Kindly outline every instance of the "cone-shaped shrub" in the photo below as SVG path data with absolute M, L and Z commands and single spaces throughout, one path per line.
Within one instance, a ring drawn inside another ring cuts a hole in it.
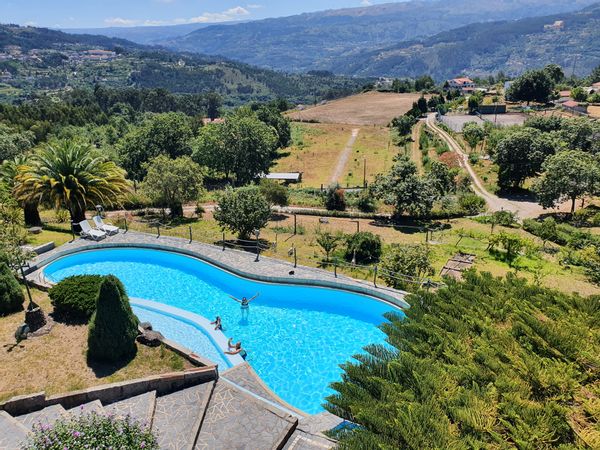
M 93 360 L 111 362 L 121 361 L 134 355 L 136 351 L 136 345 L 135 340 L 138 332 L 137 328 L 138 320 L 132 311 L 123 284 L 115 277 L 109 274 L 101 284 L 96 305 L 96 310 L 90 322 L 88 337 L 88 357 Z
M 0 316 L 19 311 L 23 308 L 24 296 L 22 289 L 8 266 L 1 258 L 0 260 Z

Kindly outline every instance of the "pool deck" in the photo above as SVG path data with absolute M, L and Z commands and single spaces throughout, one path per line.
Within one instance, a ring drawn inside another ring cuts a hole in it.
M 404 300 L 405 292 L 386 287 L 375 287 L 372 282 L 358 280 L 342 275 L 335 276 L 332 272 L 300 265 L 294 268 L 292 263 L 268 257 L 261 257 L 257 263 L 255 254 L 233 249 L 225 249 L 212 245 L 183 239 L 129 231 L 120 233 L 98 242 L 79 238 L 41 255 L 31 261 L 27 278 L 39 287 L 49 287 L 49 283 L 43 278 L 43 266 L 61 257 L 80 251 L 107 248 L 140 247 L 177 252 L 198 258 L 239 276 L 259 281 L 291 284 L 347 290 L 355 293 L 367 295 L 386 301 L 400 308 L 409 308 L 408 303 Z

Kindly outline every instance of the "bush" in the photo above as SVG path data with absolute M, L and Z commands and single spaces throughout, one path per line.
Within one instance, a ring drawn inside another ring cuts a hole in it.
M 241 239 L 248 239 L 253 230 L 262 228 L 266 226 L 271 215 L 271 208 L 268 202 L 260 191 L 256 186 L 248 186 L 234 190 L 228 189 L 220 196 L 218 206 L 214 213 L 214 218 L 222 228 L 229 228 L 232 232 L 236 232 Z
M 474 215 L 478 214 L 484 210 L 486 203 L 484 199 L 472 193 L 464 193 L 459 198 L 459 205 L 461 209 L 465 211 L 466 214 L 470 215 Z
M 9 267 L 4 257 L 0 256 L 0 316 L 5 315 L 19 311 L 23 309 L 24 295 L 22 289 Z
M 356 207 L 362 212 L 371 213 L 377 211 L 377 206 L 376 201 L 373 194 L 369 190 L 365 189 L 359 195 L 356 200 Z
M 116 277 L 109 275 L 101 282 L 96 305 L 96 310 L 92 316 L 88 334 L 88 357 L 93 360 L 111 362 L 121 361 L 134 355 L 137 349 L 135 341 L 138 333 L 138 321 L 131 309 L 128 298 L 123 285 Z
M 49 292 L 49 297 L 54 308 L 54 313 L 59 317 L 74 320 L 83 320 L 88 321 L 95 311 L 99 290 L 104 277 L 97 275 L 81 275 L 66 278 L 51 288 Z
M 432 276 L 435 272 L 431 261 L 431 253 L 428 246 L 421 244 L 416 245 L 400 244 L 393 244 L 385 254 L 382 260 L 382 276 L 388 285 L 397 289 L 406 289 L 415 290 L 419 288 L 418 284 L 410 282 L 410 277 L 414 277 L 418 279 L 428 276 Z
M 112 416 L 106 416 L 92 413 L 71 417 L 59 418 L 52 427 L 47 427 L 40 424 L 35 424 L 26 444 L 23 448 L 27 450 L 84 449 L 98 449 L 102 448 L 159 450 L 158 442 L 152 431 L 134 420 L 129 415 L 122 419 Z
M 359 232 L 346 237 L 345 259 L 348 261 L 352 261 L 356 257 L 356 263 L 360 264 L 377 262 L 380 258 L 382 253 L 382 243 L 380 237 L 370 232 Z
M 326 191 L 324 203 L 327 210 L 342 211 L 346 210 L 345 192 L 336 182 L 328 187 L 327 191 Z
M 275 205 L 282 206 L 287 206 L 289 203 L 289 190 L 284 186 L 272 180 L 266 179 L 262 179 L 260 183 L 260 191 L 270 204 Z

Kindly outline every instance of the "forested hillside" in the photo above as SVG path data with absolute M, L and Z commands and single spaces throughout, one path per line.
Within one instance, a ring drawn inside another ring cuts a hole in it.
M 332 70 L 337 73 L 353 73 L 348 64 L 339 67 L 339 58 L 361 61 L 360 52 L 378 49 L 408 40 L 431 35 L 472 23 L 492 20 L 510 20 L 576 10 L 590 4 L 594 0 L 581 0 L 566 2 L 559 0 L 535 0 L 501 1 L 488 0 L 424 1 L 420 0 L 379 5 L 362 8 L 336 10 L 230 25 L 216 25 L 201 29 L 179 38 L 163 40 L 162 44 L 174 49 L 224 56 L 258 66 L 288 71 L 304 71 L 318 69 Z M 384 71 L 377 72 L 373 70 L 368 74 L 387 75 Z
M 600 63 L 600 4 L 595 4 L 581 11 L 513 21 L 474 24 L 438 34 L 430 38 L 404 43 L 374 52 L 365 52 L 359 56 L 338 59 L 335 63 L 339 73 L 349 73 L 362 76 L 380 74 L 391 76 L 408 77 L 428 73 L 440 80 L 465 72 L 471 75 L 486 75 L 501 70 L 508 74 L 519 74 L 528 69 L 542 66 L 549 63 L 559 63 L 569 74 L 585 75 Z
M 72 35 L 47 29 L 9 25 L 0 25 L 0 72 L 5 74 L 4 84 L 0 83 L 0 98 L 12 100 L 28 97 L 34 93 L 71 88 L 91 87 L 99 83 L 107 86 L 120 87 L 162 88 L 178 94 L 199 94 L 213 91 L 221 94 L 228 105 L 236 105 L 255 100 L 262 101 L 283 97 L 298 103 L 308 103 L 350 94 L 361 88 L 366 80 L 335 77 L 325 73 L 314 73 L 310 75 L 289 75 L 269 70 L 261 69 L 217 57 L 178 53 L 158 48 L 146 47 L 123 40 L 89 35 Z M 90 53 L 90 50 L 105 50 L 105 52 Z

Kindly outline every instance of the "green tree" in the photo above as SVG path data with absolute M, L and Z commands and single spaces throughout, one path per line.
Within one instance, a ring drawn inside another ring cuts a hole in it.
M 5 185 L 0 182 L 0 260 L 4 261 L 12 268 L 17 268 L 24 264 L 30 256 L 28 252 L 24 250 L 22 246 L 26 241 L 27 233 L 24 227 L 23 217 L 23 213 Z
M 431 162 L 430 169 L 427 176 L 433 190 L 438 198 L 440 198 L 456 190 L 455 174 L 446 164 L 435 160 Z
M 22 169 L 28 166 L 28 159 L 32 156 L 23 154 L 14 158 L 14 159 L 4 161 L 0 166 L 0 181 L 4 182 L 13 192 L 17 184 L 17 177 Z M 29 227 L 40 226 L 42 223 L 38 208 L 38 201 L 30 201 L 28 202 L 21 202 L 20 206 L 23 208 L 24 213 L 25 225 Z
M 246 186 L 234 190 L 229 188 L 219 197 L 219 201 L 214 213 L 214 218 L 223 229 L 228 228 L 233 232 L 237 233 L 240 239 L 248 239 L 254 230 L 263 228 L 266 226 L 271 215 L 271 208 L 268 202 L 256 186 Z
M 407 244 L 392 244 L 384 254 L 381 263 L 382 270 L 381 275 L 388 285 L 397 289 L 414 290 L 419 287 L 419 280 L 424 277 L 431 276 L 435 273 L 432 265 L 431 252 L 428 246 L 421 244 L 417 245 Z
M 558 65 L 556 64 L 547 64 L 549 65 L 545 66 L 543 70 L 546 72 L 549 77 L 553 82 L 555 84 L 561 83 L 564 79 L 565 77 L 563 69 Z
M 292 141 L 290 120 L 286 117 L 282 115 L 280 111 L 273 107 L 262 105 L 255 111 L 257 118 L 264 123 L 274 128 L 277 133 L 278 139 L 276 146 L 279 148 L 285 148 L 291 145 Z
M 100 286 L 96 304 L 96 309 L 90 321 L 88 336 L 88 358 L 94 361 L 115 362 L 120 362 L 135 355 L 137 348 L 135 341 L 138 333 L 138 319 L 132 312 L 125 289 L 120 280 L 110 275 L 105 278 Z
M 474 150 L 480 142 L 482 142 L 485 137 L 484 129 L 475 122 L 467 122 L 463 127 L 462 133 L 469 146 Z
M 316 242 L 321 248 L 325 254 L 326 258 L 326 262 L 329 262 L 331 253 L 337 248 L 342 238 L 341 234 L 335 234 L 328 231 L 322 231 L 318 230 L 316 237 Z
M 513 81 L 507 93 L 507 97 L 512 100 L 519 101 L 524 101 L 528 104 L 533 101 L 540 103 L 547 103 L 553 91 L 554 83 L 546 71 L 542 70 L 534 70 L 528 71 Z
M 382 252 L 382 242 L 380 237 L 370 232 L 358 232 L 346 237 L 345 258 L 348 261 L 354 261 L 359 264 L 371 264 L 376 263 L 380 259 Z
M 547 217 L 541 222 L 537 228 L 537 236 L 541 239 L 543 244 L 544 250 L 547 242 L 550 241 L 552 242 L 556 240 L 558 236 L 558 232 L 556 220 L 551 217 Z
M 547 157 L 555 153 L 557 147 L 555 138 L 536 129 L 526 127 L 524 128 L 515 130 L 504 136 L 498 143 L 495 150 L 494 157 L 496 163 L 499 167 L 499 172 L 498 183 L 501 188 L 520 187 L 527 178 L 539 174 L 543 163 Z
M 289 203 L 289 189 L 285 186 L 273 180 L 267 179 L 266 178 L 261 180 L 259 185 L 261 192 L 270 204 L 274 205 L 283 206 L 287 206 Z
M 172 218 L 183 216 L 183 203 L 197 200 L 202 190 L 203 176 L 201 167 L 188 156 L 171 159 L 165 155 L 160 155 L 144 165 L 147 174 L 141 186 L 142 191 L 156 204 L 164 207 L 168 207 Z
M 384 175 L 378 175 L 373 186 L 373 191 L 376 196 L 384 201 L 385 204 L 394 206 L 396 215 L 399 216 L 406 212 L 412 215 L 419 216 L 425 216 L 429 214 L 432 208 L 436 195 L 429 180 L 420 177 L 415 163 L 405 156 L 398 155 L 395 159 L 394 165 L 389 173 Z
M 571 200 L 571 213 L 575 212 L 576 200 L 580 197 L 597 195 L 600 191 L 600 166 L 596 158 L 585 152 L 574 150 L 562 151 L 551 157 L 543 164 L 544 175 L 533 185 L 539 202 L 544 208 L 552 208 L 566 200 Z
M 23 292 L 7 263 L 7 260 L 5 256 L 0 255 L 0 316 L 2 316 L 22 310 L 24 301 L 25 300 Z
M 488 239 L 489 241 L 489 252 L 498 254 L 498 247 L 503 250 L 502 257 L 508 264 L 511 268 L 522 252 L 528 251 L 530 253 L 534 247 L 531 241 L 518 235 L 511 233 L 501 232 L 499 233 L 490 235 Z
M 0 123 L 0 164 L 5 160 L 9 160 L 20 156 L 32 148 L 35 138 L 34 134 L 31 132 L 24 132 L 22 133 L 16 132 L 6 125 Z
M 418 92 L 425 90 L 428 90 L 434 87 L 435 87 L 435 82 L 431 76 L 427 75 L 423 75 L 415 79 L 415 90 Z
M 411 306 L 401 314 L 389 314 L 381 329 L 386 335 L 386 344 L 367 346 L 364 354 L 343 365 L 342 380 L 331 385 L 336 392 L 328 397 L 325 407 L 328 411 L 357 425 L 338 434 L 342 449 L 401 449 L 405 450 L 483 448 L 513 448 L 548 449 L 592 447 L 598 420 L 593 419 L 574 428 L 572 418 L 589 410 L 577 400 L 587 397 L 597 383 L 596 371 L 589 368 L 600 365 L 600 343 L 596 324 L 600 317 L 597 297 L 582 298 L 533 285 L 513 275 L 504 279 L 468 271 L 463 282 L 447 280 L 447 287 L 431 292 L 419 292 L 405 298 Z
M 584 117 L 572 118 L 563 120 L 562 125 L 558 133 L 559 136 L 568 149 L 579 150 L 596 154 L 600 154 L 600 123 L 588 119 Z
M 278 136 L 274 128 L 259 120 L 256 115 L 240 112 L 227 116 L 223 124 L 209 124 L 201 129 L 199 135 L 193 144 L 193 158 L 196 162 L 224 175 L 228 178 L 233 173 L 238 185 L 247 184 L 261 174 L 268 172 L 277 153 Z
M 400 136 L 406 136 L 410 134 L 412 130 L 412 127 L 416 124 L 416 120 L 413 116 L 403 115 L 404 116 L 397 117 L 393 119 L 390 125 L 393 128 L 398 132 Z
M 325 193 L 324 200 L 324 205 L 327 210 L 336 211 L 344 211 L 346 208 L 345 191 L 340 187 L 339 183 L 333 183 L 329 185 Z
M 587 99 L 587 94 L 583 89 L 582 87 L 576 87 L 571 90 L 571 97 L 576 101 L 581 102 L 585 102 Z
M 425 114 L 428 112 L 428 108 L 427 101 L 424 96 L 422 96 L 418 99 L 417 104 L 417 106 L 421 113 L 421 114 Z
M 144 163 L 160 155 L 166 155 L 171 158 L 175 158 L 191 154 L 191 141 L 193 137 L 193 132 L 189 118 L 182 113 L 162 113 L 148 116 L 139 127 L 134 128 L 118 143 L 118 150 L 122 165 L 132 180 L 142 181 L 146 174 Z
M 594 68 L 589 77 L 590 83 L 591 84 L 598 82 L 600 82 L 600 65 L 599 65 Z
M 472 113 L 476 112 L 479 108 L 482 103 L 483 99 L 482 95 L 478 93 L 469 96 L 467 104 L 469 109 L 469 112 Z
M 32 157 L 32 162 L 19 173 L 15 190 L 18 201 L 53 205 L 57 209 L 63 208 L 69 211 L 72 222 L 79 223 L 85 219 L 85 212 L 87 208 L 100 204 L 107 206 L 116 206 L 121 200 L 123 195 L 129 191 L 129 185 L 125 178 L 125 172 L 112 161 L 107 161 L 98 155 L 90 146 L 71 141 L 66 141 L 50 145 Z
M 206 95 L 207 109 L 207 117 L 212 121 L 219 117 L 220 113 L 220 108 L 222 107 L 223 101 L 222 97 L 216 92 L 211 92 Z

